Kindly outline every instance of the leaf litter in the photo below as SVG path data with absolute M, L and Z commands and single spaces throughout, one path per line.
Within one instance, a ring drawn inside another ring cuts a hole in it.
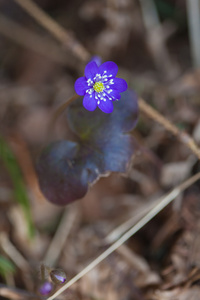
M 63 299 L 125 299 L 179 299 L 199 299 L 199 181 L 192 186 L 134 236 L 120 249 L 111 255 L 58 298 Z M 154 121 L 140 115 L 139 122 L 133 136 L 140 146 L 137 149 L 130 172 L 125 176 L 113 174 L 106 178 L 102 178 L 92 187 L 82 200 L 75 203 L 78 212 L 64 243 L 56 254 L 58 255 L 56 266 L 52 266 L 47 263 L 47 267 L 56 267 L 63 268 L 69 280 L 105 250 L 105 237 L 116 228 L 147 207 L 174 186 L 173 175 L 177 184 L 181 182 L 183 177 L 188 178 L 199 171 L 199 162 L 195 159 L 190 161 L 191 153 L 185 146 Z M 146 49 L 144 32 L 138 24 L 142 24 L 139 5 L 128 1 L 121 7 L 120 1 L 109 1 L 109 12 L 113 12 L 113 17 L 109 19 L 104 7 L 98 8 L 98 14 L 89 21 L 79 17 L 74 18 L 74 4 L 60 2 L 56 4 L 51 1 L 40 1 L 44 11 L 52 12 L 57 8 L 57 21 L 72 29 L 84 44 L 95 53 L 99 50 L 101 55 L 113 61 L 113 54 L 121 66 L 120 72 L 131 78 L 129 84 L 139 94 L 166 117 L 198 140 L 199 106 L 199 82 L 195 71 L 190 71 L 188 38 L 185 30 L 180 37 L 177 31 L 170 39 L 169 49 L 180 64 L 182 70 L 186 70 L 185 74 L 179 76 L 171 82 L 164 83 L 160 81 L 161 74 L 154 68 L 151 55 Z M 73 92 L 73 84 L 77 76 L 77 70 L 81 73 L 82 69 L 71 60 L 69 66 L 65 63 L 65 68 L 51 63 L 49 58 L 42 64 L 43 56 L 33 54 L 28 48 L 22 48 L 8 39 L 2 39 L 0 51 L 2 62 L 0 98 L 1 102 L 0 118 L 1 134 L 7 142 L 16 142 L 22 148 L 25 144 L 30 159 L 35 162 L 46 140 L 45 133 L 48 129 L 49 115 L 59 103 L 63 103 Z M 14 198 L 12 181 L 1 159 L 0 182 L 0 232 L 4 234 L 11 248 L 6 249 L 0 242 L 0 254 L 3 262 L 11 262 L 15 268 L 8 268 L 8 273 L 0 277 L 0 296 L 4 299 L 40 299 L 36 291 L 40 285 L 40 266 L 64 217 L 63 208 L 54 206 L 38 194 L 38 182 L 25 155 L 18 155 L 14 146 L 13 154 L 21 168 L 27 169 L 27 173 L 22 172 L 36 234 L 31 242 L 23 229 L 26 223 L 24 216 Z M 60 118 L 54 132 L 50 132 L 51 140 L 60 139 L 77 138 L 77 134 L 68 133 L 65 115 Z M 1 3 L 2 12 L 18 22 L 19 15 L 12 9 L 13 3 Z M 37 27 L 27 15 L 23 14 L 19 22 L 44 36 L 44 32 Z M 9 254 L 12 247 L 24 258 L 29 267 L 25 271 L 17 259 Z M 121 43 L 120 34 L 116 33 L 115 26 L 113 22 L 118 22 L 117 26 L 126 30 L 125 42 Z M 177 2 L 173 7 L 185 17 L 183 3 Z M 91 21 L 93 25 L 92 29 L 88 34 L 88 26 Z M 57 235 L 58 241 L 64 239 L 63 234 Z M 131 10 L 136 18 L 129 18 Z M 83 6 L 77 10 L 83 13 Z M 180 164 L 183 172 L 178 171 Z M 21 137 L 17 141 L 16 134 Z M 63 19 L 63 10 L 66 14 Z M 119 20 L 118 15 L 123 15 Z

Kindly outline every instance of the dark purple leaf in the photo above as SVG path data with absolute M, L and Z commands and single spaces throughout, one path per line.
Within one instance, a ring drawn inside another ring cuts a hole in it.
M 82 106 L 82 97 L 72 103 L 68 110 L 68 120 L 70 128 L 76 135 L 78 141 L 75 142 L 64 140 L 56 142 L 52 144 L 44 150 L 40 157 L 37 168 L 38 172 L 40 185 L 43 192 L 49 201 L 55 204 L 61 205 L 65 205 L 75 200 L 83 197 L 87 192 L 89 186 L 101 176 L 109 172 L 126 172 L 131 158 L 134 152 L 134 140 L 133 136 L 127 133 L 135 127 L 137 121 L 138 111 L 137 98 L 134 92 L 128 90 L 122 94 L 121 100 L 113 102 L 114 106 L 114 111 L 110 114 L 105 114 L 99 110 L 92 112 L 85 110 Z

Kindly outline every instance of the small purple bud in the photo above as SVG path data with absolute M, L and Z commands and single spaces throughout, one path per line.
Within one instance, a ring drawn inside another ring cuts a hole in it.
M 90 61 L 91 63 L 92 61 L 96 62 L 96 63 L 98 67 L 102 64 L 102 60 L 100 56 L 95 55 L 95 56 L 92 57 Z
M 59 284 L 63 284 L 66 280 L 66 275 L 64 271 L 59 269 L 55 269 L 51 271 L 50 274 L 51 280 L 54 282 L 52 283 Z
M 43 283 L 39 289 L 39 291 L 41 295 L 47 295 L 52 291 L 53 285 L 49 282 L 47 281 Z

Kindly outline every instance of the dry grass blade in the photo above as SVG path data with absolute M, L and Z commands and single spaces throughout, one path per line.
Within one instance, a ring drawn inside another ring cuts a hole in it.
M 200 172 L 190 178 L 174 189 L 168 194 L 166 196 L 162 197 L 161 201 L 153 208 L 136 224 L 129 230 L 118 240 L 113 244 L 105 251 L 93 261 L 84 269 L 74 277 L 61 288 L 46 300 L 52 300 L 59 295 L 76 282 L 95 267 L 107 257 L 112 253 L 125 242 L 145 225 L 163 209 L 171 202 L 182 192 L 191 185 L 195 182 L 200 179 Z
M 0 244 L 2 249 L 15 264 L 17 266 L 22 270 L 25 272 L 28 271 L 30 271 L 30 267 L 28 263 L 22 255 L 17 249 L 10 241 L 7 235 L 6 234 L 2 232 L 0 235 Z
M 69 61 L 67 61 L 67 57 L 64 52 L 60 49 L 58 45 L 45 37 L 42 37 L 34 32 L 26 28 L 25 28 L 16 22 L 0 14 L 0 33 L 9 39 L 18 44 L 33 51 L 42 55 L 60 64 L 69 64 Z M 51 51 L 48 50 L 51 49 Z
M 117 239 L 134 225 L 157 204 L 158 200 L 155 205 L 155 203 L 150 203 L 150 205 L 145 203 L 145 206 L 138 210 L 134 211 L 134 216 L 127 220 L 123 223 L 121 224 L 107 235 L 104 240 L 106 244 L 110 244 L 116 241 Z
M 56 232 L 48 249 L 44 259 L 45 264 L 53 266 L 56 263 L 65 244 L 68 236 L 72 227 L 73 226 L 78 214 L 77 207 L 76 205 L 72 205 L 74 206 L 70 206 L 70 208 L 65 209 L 63 216 Z
M 15 132 L 9 140 L 11 146 L 15 154 L 16 158 L 21 170 L 26 183 L 32 193 L 34 197 L 35 201 L 44 201 L 46 200 L 40 190 L 37 177 L 29 149 L 25 141 L 22 136 Z
M 189 35 L 190 39 L 191 51 L 193 62 L 193 64 L 195 68 L 199 68 L 200 66 L 200 2 L 199 0 L 195 0 L 191 1 L 192 0 L 188 0 L 186 1 L 187 5 L 188 20 L 189 30 Z
M 139 0 L 142 12 L 144 24 L 146 28 L 147 36 L 147 42 L 155 64 L 157 68 L 163 75 L 167 77 L 167 79 L 172 79 L 176 77 L 178 73 L 179 72 L 177 66 L 175 69 L 174 63 L 171 59 L 168 50 L 166 46 L 166 42 L 164 38 L 163 29 L 161 23 L 160 23 L 157 11 L 155 4 L 153 0 L 145 1 L 147 0 Z

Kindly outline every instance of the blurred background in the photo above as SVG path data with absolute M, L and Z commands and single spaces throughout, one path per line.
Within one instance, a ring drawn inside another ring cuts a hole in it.
M 134 157 L 132 166 L 126 176 L 114 174 L 97 182 L 83 199 L 65 208 L 57 207 L 49 203 L 40 191 L 34 166 L 41 149 L 51 140 L 56 140 L 70 136 L 65 115 L 61 116 L 53 131 L 49 132 L 49 123 L 56 108 L 74 94 L 74 83 L 78 76 L 82 76 L 85 65 L 89 59 L 88 54 L 100 56 L 104 62 L 110 60 L 119 64 L 119 76 L 127 80 L 129 87 L 181 130 L 186 131 L 200 145 L 200 0 L 75 0 L 34 0 L 38 7 L 66 30 L 68 39 L 61 41 L 39 22 L 34 17 L 33 9 L 28 12 L 21 6 L 22 0 L 0 0 L 0 293 L 1 299 L 29 299 L 36 293 L 41 282 L 40 265 L 42 261 L 49 266 L 62 268 L 66 273 L 68 279 L 75 275 L 94 258 L 105 249 L 107 235 L 121 224 L 132 218 L 143 215 L 153 204 L 155 200 L 200 170 L 199 161 L 189 149 L 154 121 L 141 114 L 137 127 L 133 132 L 138 144 L 138 150 Z M 58 299 L 137 299 L 198 299 L 199 291 L 199 252 L 200 248 L 199 233 L 199 197 L 200 187 L 198 182 L 178 197 L 175 201 L 116 252 L 108 258 Z M 82 48 L 79 52 L 74 51 L 77 44 Z

